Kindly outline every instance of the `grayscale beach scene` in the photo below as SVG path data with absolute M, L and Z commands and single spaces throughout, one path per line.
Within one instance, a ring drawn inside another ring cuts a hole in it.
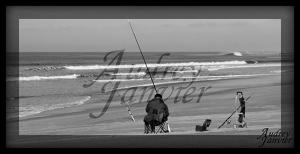
M 282 87 L 290 87 L 294 84 L 289 80 L 282 80 L 281 75 L 291 76 L 293 72 L 293 63 L 281 48 L 281 19 L 129 19 L 63 19 L 19 19 L 19 53 L 8 53 L 8 57 L 18 56 L 20 61 L 9 61 L 7 67 L 19 70 L 18 74 L 7 71 L 6 86 L 19 85 L 19 93 L 9 93 L 6 102 L 10 106 L 7 110 L 7 121 L 12 124 L 18 123 L 19 135 L 192 135 L 260 135 L 265 127 L 275 131 L 282 127 L 281 98 L 285 93 L 281 91 Z M 153 99 L 156 93 L 160 94 L 169 111 L 167 133 L 159 133 L 145 134 L 144 118 L 147 114 L 145 109 L 149 100 Z M 239 112 L 232 114 L 240 104 L 237 100 L 237 92 L 243 92 L 243 98 L 247 98 L 244 117 L 247 127 L 238 128 Z M 206 119 L 212 120 L 206 131 L 195 131 L 196 125 L 202 125 Z M 134 31 L 145 61 L 145 63 L 132 32 Z M 132 24 L 132 31 L 128 23 Z M 218 128 L 225 121 L 224 125 Z

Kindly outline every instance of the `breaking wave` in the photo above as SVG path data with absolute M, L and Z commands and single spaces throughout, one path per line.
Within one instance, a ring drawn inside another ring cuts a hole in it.
M 267 67 L 279 67 L 282 65 L 279 63 L 271 63 L 267 64 L 256 64 L 242 65 L 238 65 L 232 66 L 234 65 L 228 66 L 230 65 L 225 66 L 227 65 L 222 65 L 210 67 L 206 68 L 210 71 L 214 71 L 222 69 L 240 68 L 252 68 Z
M 129 73 L 114 73 L 116 74 L 113 73 L 109 75 L 122 76 L 128 76 L 126 75 L 132 76 L 136 75 L 139 76 L 143 76 L 147 74 L 144 72 L 133 72 Z
M 286 70 L 274 70 L 269 72 L 273 73 L 279 73 L 286 72 Z
M 230 55 L 231 57 L 231 55 L 235 56 L 239 56 L 239 57 L 244 55 L 240 52 L 231 52 L 233 53 L 225 54 L 226 55 Z
M 237 61 L 233 61 L 215 62 L 197 62 L 179 63 L 168 63 L 158 64 L 152 63 L 146 65 L 150 68 L 165 67 L 179 67 L 204 66 L 223 65 L 236 65 L 247 64 L 247 62 L 245 61 L 239 61 L 235 60 Z M 146 67 L 145 64 L 135 64 L 133 65 L 98 65 L 74 66 L 63 66 L 67 69 L 72 70 L 89 70 L 106 69 L 120 69 L 139 68 L 144 68 Z
M 178 77 L 172 77 L 158 78 L 154 78 L 154 80 L 164 80 L 181 79 L 202 79 L 202 81 L 211 80 L 217 80 L 231 78 L 247 77 L 260 76 L 271 75 L 275 75 L 273 74 L 249 74 L 247 75 L 229 75 L 211 76 L 200 76 L 192 77 L 194 76 Z M 138 79 L 107 79 L 95 80 L 93 81 L 100 82 L 120 82 L 137 81 L 141 81 L 152 80 L 149 78 L 142 78 Z M 160 83 L 156 83 L 156 85 L 162 84 Z M 183 81 L 179 81 L 177 82 L 181 82 Z M 148 84 L 151 85 L 153 84 Z
M 195 80 L 195 82 L 200 81 L 210 81 L 226 79 L 237 78 L 249 77 L 262 76 L 275 75 L 273 74 L 253 74 L 249 75 L 233 75 L 217 76 L 213 76 L 215 77 L 209 76 L 203 76 L 202 78 L 208 77 L 204 80 Z M 115 89 L 118 90 L 123 90 L 133 88 L 149 87 L 154 85 L 152 83 L 150 84 L 142 84 L 130 86 L 122 87 Z M 192 81 L 186 81 L 180 80 L 182 81 L 171 81 L 155 83 L 156 86 L 161 85 L 179 84 L 184 83 L 189 83 Z M 100 80 L 96 80 L 97 82 L 101 82 Z M 194 78 L 198 78 L 200 77 L 196 77 Z
M 8 81 L 31 81 L 44 80 L 48 80 L 63 79 L 75 79 L 80 75 L 74 74 L 73 75 L 69 75 L 57 76 L 37 76 L 21 77 L 11 77 L 6 80 Z
M 60 69 L 58 70 L 65 69 L 64 67 L 58 66 L 41 66 L 39 67 L 35 67 L 26 69 L 26 70 L 33 71 L 46 71 L 55 70 Z

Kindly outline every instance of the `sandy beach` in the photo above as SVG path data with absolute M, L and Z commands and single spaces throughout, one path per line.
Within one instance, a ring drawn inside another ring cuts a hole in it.
M 209 85 L 212 87 L 206 91 L 198 104 L 193 101 L 186 103 L 174 103 L 173 98 L 166 101 L 170 111 L 169 123 L 171 128 L 172 133 L 143 135 L 144 128 L 142 119 L 145 115 L 145 103 L 140 103 L 131 105 L 131 110 L 135 119 L 135 123 L 130 119 L 126 107 L 122 105 L 112 105 L 102 117 L 94 119 L 89 117 L 89 113 L 99 114 L 102 106 L 97 103 L 87 104 L 82 106 L 55 110 L 20 119 L 19 124 L 19 132 L 20 138 L 13 141 L 15 146 L 27 146 L 40 147 L 51 145 L 55 147 L 66 146 L 76 147 L 77 146 L 81 147 L 79 143 L 83 141 L 83 145 L 90 147 L 157 147 L 161 146 L 172 147 L 211 147 L 213 143 L 220 144 L 220 142 L 208 137 L 207 142 L 203 142 L 203 138 L 197 139 L 199 135 L 216 137 L 221 134 L 225 139 L 222 141 L 230 140 L 229 136 L 234 135 L 233 140 L 238 142 L 223 143 L 223 146 L 231 146 L 235 147 L 243 144 L 252 147 L 257 146 L 258 142 L 255 138 L 262 133 L 263 128 L 268 128 L 275 131 L 281 128 L 281 86 L 289 87 L 292 86 L 290 82 L 285 81 L 281 82 L 281 74 L 274 75 L 223 80 L 213 81 L 206 81 L 198 85 Z M 232 124 L 236 121 L 238 115 L 234 115 L 231 119 L 232 123 L 224 126 L 220 129 L 216 129 L 233 111 L 234 100 L 235 92 L 240 89 L 244 92 L 245 97 L 252 95 L 252 97 L 246 105 L 246 119 L 248 126 L 247 128 L 233 128 Z M 195 125 L 202 125 L 205 119 L 211 119 L 212 123 L 206 132 L 195 132 Z M 252 140 L 253 144 L 249 143 L 240 139 L 241 135 L 249 135 Z M 33 135 L 45 135 L 50 138 L 35 140 L 38 136 Z M 8 123 L 8 127 L 12 127 L 17 125 L 17 121 L 12 121 Z M 152 136 L 157 142 L 149 140 Z M 193 94 L 190 98 L 199 97 Z M 65 139 L 64 135 L 68 135 Z M 197 143 L 197 140 L 202 140 Z

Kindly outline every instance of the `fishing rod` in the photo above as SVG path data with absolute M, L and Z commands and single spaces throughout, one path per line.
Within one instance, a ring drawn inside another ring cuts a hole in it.
M 135 120 L 130 108 L 130 106 L 128 102 L 126 102 L 127 109 L 130 116 L 133 121 L 134 123 L 135 121 Z
M 155 85 L 151 74 L 148 67 L 143 54 L 139 44 L 136 36 L 134 32 L 133 28 L 129 19 L 128 18 L 128 22 L 130 26 L 132 32 L 134 36 L 136 42 L 138 46 L 140 52 L 142 56 L 144 62 L 146 66 L 146 68 L 149 74 L 154 88 L 156 92 L 157 93 L 158 93 Z

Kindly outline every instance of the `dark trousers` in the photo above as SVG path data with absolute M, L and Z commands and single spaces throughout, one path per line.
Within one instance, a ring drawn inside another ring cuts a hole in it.
M 245 115 L 245 107 L 242 107 L 240 111 L 240 113 L 243 113 L 239 115 L 238 121 L 241 123 L 244 121 Z
M 167 117 L 163 117 L 161 121 L 158 121 L 156 117 L 155 119 L 155 115 L 146 115 L 144 118 L 144 122 L 146 127 L 149 127 L 150 126 L 152 132 L 155 132 L 155 126 L 157 126 L 163 123 L 169 119 Z
M 244 114 L 243 115 L 244 118 L 245 116 L 245 107 L 241 107 L 240 113 Z

